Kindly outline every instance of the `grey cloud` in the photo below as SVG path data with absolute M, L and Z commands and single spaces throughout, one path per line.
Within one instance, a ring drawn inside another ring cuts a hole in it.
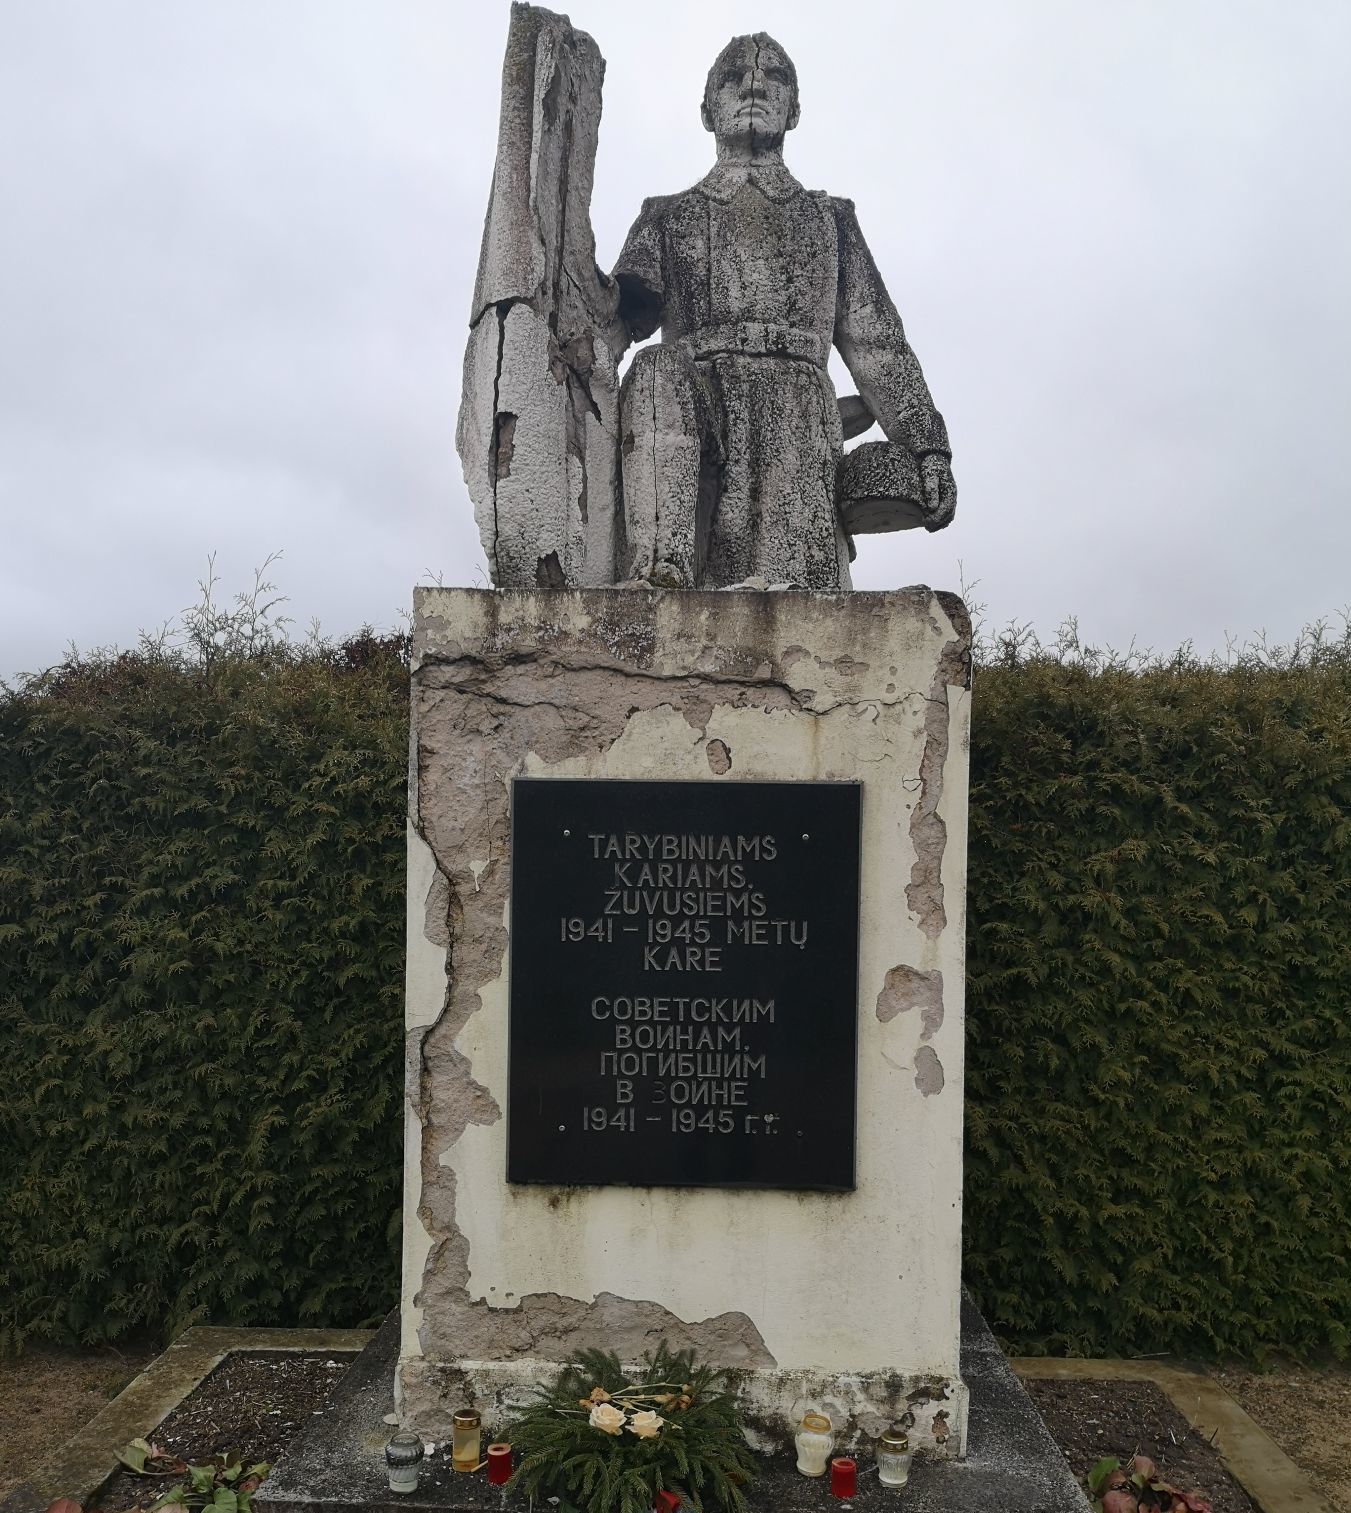
M 787 154 L 799 179 L 852 197 L 952 431 L 962 500 L 952 529 L 861 542 L 858 584 L 957 583 L 959 558 L 993 620 L 1030 619 L 1044 629 L 1076 611 L 1088 636 L 1124 643 L 1222 645 L 1226 630 L 1282 634 L 1347 600 L 1348 521 L 1351 198 L 1340 156 L 1351 112 L 1339 75 L 1351 40 L 1351 12 L 1335 7 L 1137 5 L 1112 12 L 1053 0 L 916 7 L 863 3 L 828 17 L 817 4 L 689 4 L 673 28 L 668 7 L 610 1 L 570 8 L 609 59 L 594 216 L 602 261 L 612 259 L 643 195 L 680 189 L 704 172 L 711 148 L 696 115 L 705 67 L 729 33 L 769 25 L 798 59 L 804 115 Z M 399 3 L 49 0 L 0 10 L 0 671 L 46 665 L 67 643 L 126 642 L 188 601 L 211 548 L 233 587 L 276 547 L 293 614 L 337 631 L 394 620 L 414 580 L 482 581 L 482 561 L 452 444 L 460 358 L 492 156 L 506 7 Z

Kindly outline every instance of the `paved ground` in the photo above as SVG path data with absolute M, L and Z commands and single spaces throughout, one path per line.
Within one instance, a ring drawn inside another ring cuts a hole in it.
M 1334 1513 L 1351 1513 L 1351 1367 L 1308 1370 L 1292 1367 L 1259 1374 L 1236 1369 L 1216 1370 L 1215 1375 L 1220 1383 L 1303 1470 Z
M 18 1360 L 0 1360 L 0 1499 L 27 1476 L 29 1470 L 88 1422 L 159 1353 L 156 1345 L 144 1342 L 117 1350 L 74 1351 L 31 1345 Z

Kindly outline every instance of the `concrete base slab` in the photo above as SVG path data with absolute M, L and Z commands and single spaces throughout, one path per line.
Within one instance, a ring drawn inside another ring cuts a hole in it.
M 900 1497 L 879 1485 L 869 1457 L 861 1458 L 859 1495 L 848 1506 L 875 1513 L 983 1513 L 1087 1513 L 1088 1504 L 1032 1404 L 975 1308 L 967 1301 L 962 1316 L 962 1375 L 970 1390 L 968 1455 L 965 1461 L 918 1461 Z M 291 1446 L 254 1499 L 258 1513 L 512 1513 L 526 1506 L 524 1500 L 488 1485 L 485 1475 L 454 1474 L 442 1445 L 426 1460 L 417 1493 L 389 1493 L 382 1449 L 392 1430 L 384 1420 L 393 1408 L 393 1379 L 398 1356 L 398 1319 L 391 1318 L 336 1389 L 328 1413 Z M 824 1513 L 838 1507 L 824 1481 L 804 1479 L 786 1457 L 771 1460 L 750 1493 L 751 1508 L 779 1513 Z
M 967 1430 L 968 1388 L 960 1378 L 884 1371 L 830 1374 L 762 1368 L 735 1368 L 738 1394 L 748 1441 L 758 1452 L 771 1453 L 782 1446 L 806 1411 L 821 1411 L 836 1425 L 836 1454 L 867 1454 L 878 1433 L 906 1414 L 911 1444 L 940 1459 L 964 1454 L 963 1436 Z M 525 1357 L 510 1361 L 463 1361 L 450 1364 L 419 1362 L 404 1366 L 403 1387 L 412 1381 L 446 1407 L 441 1421 L 460 1404 L 476 1406 L 487 1424 L 509 1415 L 531 1397 L 534 1385 L 557 1374 L 559 1362 Z

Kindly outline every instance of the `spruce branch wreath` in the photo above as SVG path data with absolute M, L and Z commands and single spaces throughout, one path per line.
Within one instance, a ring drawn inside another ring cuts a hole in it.
M 503 1430 L 521 1457 L 511 1483 L 534 1504 L 542 1497 L 558 1497 L 562 1513 L 650 1513 L 658 1491 L 676 1492 L 701 1513 L 707 1499 L 728 1513 L 745 1513 L 744 1486 L 755 1476 L 755 1458 L 744 1437 L 738 1404 L 726 1373 L 697 1363 L 693 1351 L 672 1352 L 665 1341 L 644 1357 L 637 1373 L 627 1373 L 615 1354 L 589 1350 L 561 1371 Z

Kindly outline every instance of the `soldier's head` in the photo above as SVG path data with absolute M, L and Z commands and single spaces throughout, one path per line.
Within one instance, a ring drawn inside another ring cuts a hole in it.
M 753 147 L 776 147 L 799 120 L 798 82 L 795 67 L 784 48 L 765 32 L 734 37 L 717 57 L 706 80 L 701 115 L 705 129 L 714 133 L 719 143 L 737 143 Z

